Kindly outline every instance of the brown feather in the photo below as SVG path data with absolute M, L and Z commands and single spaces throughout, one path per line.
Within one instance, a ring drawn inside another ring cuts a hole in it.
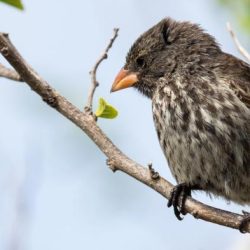
M 225 81 L 234 92 L 241 101 L 250 109 L 250 65 L 243 61 L 229 54 L 223 53 L 222 52 L 219 56 L 218 65 L 219 65 L 218 69 L 219 77 L 221 78 L 225 78 Z

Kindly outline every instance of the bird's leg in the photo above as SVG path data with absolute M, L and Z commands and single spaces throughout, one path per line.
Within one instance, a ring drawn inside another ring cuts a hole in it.
M 180 214 L 185 215 L 186 213 L 184 207 L 187 196 L 191 196 L 191 190 L 200 190 L 201 188 L 197 185 L 190 185 L 185 183 L 181 183 L 177 185 L 172 189 L 170 198 L 167 205 L 169 207 L 173 206 L 175 215 L 179 221 L 180 220 L 184 219 L 180 216 Z
M 248 224 L 249 222 L 250 224 L 250 213 L 243 210 L 243 212 L 242 210 L 244 218 L 242 220 L 240 224 L 239 229 L 241 233 L 246 233 L 245 228 Z
M 191 190 L 190 186 L 185 183 L 182 183 L 177 185 L 172 189 L 170 198 L 167 205 L 169 207 L 173 206 L 175 215 L 179 221 L 180 220 L 184 219 L 179 215 L 181 214 L 185 214 L 184 209 L 185 200 L 187 196 L 191 196 Z

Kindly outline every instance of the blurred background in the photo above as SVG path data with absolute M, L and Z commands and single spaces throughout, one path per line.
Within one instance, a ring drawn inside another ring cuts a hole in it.
M 167 208 L 167 202 L 157 193 L 123 173 L 112 173 L 105 164 L 105 157 L 85 134 L 58 113 L 43 103 L 40 98 L 24 83 L 17 83 L 0 77 L 0 250 L 50 250 L 111 249 L 178 250 L 187 249 L 208 250 L 212 249 L 229 250 L 250 250 L 250 237 L 234 230 L 195 219 L 188 214 L 182 222 L 176 219 L 172 210 Z M 198 23 L 218 40 L 224 50 L 241 58 L 226 28 L 226 22 L 230 21 L 239 39 L 246 49 L 250 50 L 249 26 L 250 0 L 237 1 L 221 0 L 206 1 L 192 0 L 187 1 L 175 0 L 138 1 L 132 0 L 53 1 L 47 0 L 39 1 L 23 0 L 25 10 L 21 12 L 0 2 L 0 31 L 8 32 L 13 42 L 28 62 L 55 88 L 81 110 L 84 106 L 90 79 L 88 73 L 110 38 L 114 27 L 120 27 L 119 36 L 109 54 L 109 59 L 103 62 L 98 71 L 98 77 L 100 84 L 95 96 L 95 105 L 99 97 L 103 97 L 120 111 L 116 120 L 99 119 L 98 123 L 119 148 L 129 156 L 144 165 L 152 161 L 154 167 L 163 176 L 175 184 L 159 145 L 152 120 L 150 101 L 131 89 L 113 94 L 109 92 L 113 79 L 124 62 L 127 51 L 135 39 L 143 32 L 166 16 L 179 20 L 188 20 Z M 196 193 L 194 197 L 213 206 L 240 213 L 242 209 L 250 211 L 250 207 L 243 207 L 227 203 L 221 199 L 212 199 L 201 193 Z M 9 64 L 0 57 L 0 63 Z

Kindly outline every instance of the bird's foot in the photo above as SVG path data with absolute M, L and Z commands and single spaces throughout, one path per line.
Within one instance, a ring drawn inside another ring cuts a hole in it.
M 243 210 L 242 212 L 244 217 L 241 222 L 239 228 L 240 232 L 242 233 L 246 233 L 245 229 L 248 224 L 249 222 L 250 224 L 250 213 Z
M 187 196 L 191 196 L 191 187 L 185 183 L 182 183 L 177 185 L 172 189 L 170 198 L 167 205 L 169 207 L 173 206 L 175 215 L 179 221 L 183 219 L 180 215 L 180 214 L 185 215 L 186 213 L 184 207 Z

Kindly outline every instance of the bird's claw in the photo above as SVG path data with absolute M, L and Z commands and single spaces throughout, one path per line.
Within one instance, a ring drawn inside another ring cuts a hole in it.
M 175 215 L 179 221 L 183 219 L 180 215 L 184 215 L 186 214 L 185 209 L 184 207 L 187 196 L 191 196 L 191 188 L 186 183 L 182 183 L 177 185 L 172 189 L 170 198 L 167 205 L 169 207 L 173 206 Z
M 242 233 L 246 233 L 246 230 L 245 229 L 248 224 L 249 222 L 250 224 L 250 213 L 243 210 L 242 212 L 244 217 L 243 218 L 239 226 L 239 231 Z

